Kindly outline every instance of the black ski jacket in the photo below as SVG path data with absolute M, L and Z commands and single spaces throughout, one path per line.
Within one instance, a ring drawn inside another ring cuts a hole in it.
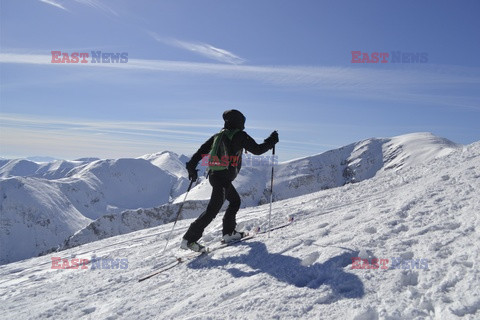
M 255 155 L 260 155 L 271 149 L 274 145 L 265 142 L 260 144 L 257 144 L 254 139 L 249 136 L 244 130 L 238 132 L 233 136 L 231 144 L 232 148 L 231 150 L 232 154 L 236 154 L 242 149 L 244 149 L 251 153 Z M 190 161 L 187 163 L 187 167 L 191 166 L 191 168 L 195 169 L 198 163 L 202 159 L 202 155 L 209 154 L 213 144 L 216 134 L 215 134 L 204 143 L 192 157 Z M 242 158 L 241 159 L 241 153 L 236 167 L 229 167 L 229 175 L 232 182 L 236 177 L 241 168 Z

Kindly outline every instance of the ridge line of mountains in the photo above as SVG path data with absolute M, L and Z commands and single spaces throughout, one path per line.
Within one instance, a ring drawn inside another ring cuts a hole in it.
M 5 264 L 106 238 L 168 223 L 174 219 L 189 183 L 185 166 L 188 157 L 166 151 L 132 159 L 80 159 L 73 161 L 60 160 L 42 163 L 21 159 L 0 159 L 0 264 Z M 406 168 L 423 164 L 462 149 L 462 146 L 429 133 L 413 133 L 390 138 L 371 138 L 319 154 L 280 163 L 275 167 L 274 200 L 282 200 L 366 180 L 387 171 L 401 172 Z M 271 166 L 244 166 L 234 183 L 242 199 L 242 207 L 251 207 L 268 203 Z M 206 178 L 202 178 L 190 192 L 182 213 L 182 218 L 192 218 L 198 216 L 204 209 L 209 199 L 211 188 Z

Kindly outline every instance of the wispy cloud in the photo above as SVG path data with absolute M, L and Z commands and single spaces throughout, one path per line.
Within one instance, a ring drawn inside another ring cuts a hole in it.
M 282 85 L 311 85 L 329 89 L 340 88 L 356 89 L 361 90 L 367 88 L 389 88 L 398 90 L 407 87 L 415 87 L 422 85 L 431 87 L 439 85 L 466 84 L 475 85 L 480 83 L 480 71 L 474 68 L 467 69 L 437 66 L 412 68 L 408 69 L 402 68 L 383 69 L 351 67 L 317 66 L 255 66 L 189 62 L 183 61 L 131 59 L 126 63 L 76 64 L 52 64 L 50 55 L 21 54 L 13 53 L 0 53 L 0 63 L 19 64 L 35 64 L 48 65 L 55 67 L 109 68 L 135 71 L 168 72 L 208 74 L 228 77 L 245 78 L 270 82 Z
M 360 97 L 371 100 L 396 101 L 415 101 L 443 105 L 454 103 L 450 106 L 469 108 L 473 110 L 478 110 L 479 97 L 476 95 L 455 100 L 458 96 L 446 97 L 443 88 L 478 86 L 480 82 L 480 70 L 476 68 L 468 68 L 434 65 L 383 69 L 352 67 L 315 66 L 256 66 L 210 63 L 199 63 L 179 61 L 130 59 L 128 63 L 76 64 L 51 64 L 51 56 L 26 54 L 0 53 L 0 63 L 19 64 L 33 64 L 48 65 L 54 68 L 90 68 L 100 70 L 107 68 L 122 70 L 126 72 L 167 72 L 191 74 L 204 74 L 219 77 L 238 79 L 246 79 L 274 85 L 319 90 L 325 92 L 341 92 L 345 96 Z
M 97 0 L 76 0 L 68 2 L 64 0 L 38 0 L 44 3 L 66 11 L 72 11 L 66 7 L 66 4 L 71 5 L 77 3 L 91 8 L 102 12 L 108 15 L 120 16 L 115 10 L 114 10 L 101 1 Z
M 2 152 L 0 156 L 7 157 L 27 156 L 16 150 L 29 150 L 30 155 L 53 155 L 54 157 L 65 158 L 92 156 L 107 158 L 130 157 L 137 157 L 145 154 L 168 150 L 180 153 L 189 154 L 219 128 L 220 120 L 212 121 L 195 119 L 191 121 L 109 121 L 86 119 L 73 119 L 57 117 L 34 115 L 10 114 L 0 113 L 0 125 L 2 129 L 2 139 L 0 144 Z M 320 150 L 334 146 L 322 144 L 318 142 L 283 140 L 284 145 L 296 150 L 300 150 L 307 154 L 310 149 Z M 298 157 L 299 153 L 291 156 Z M 249 126 L 250 130 L 255 126 Z
M 172 41 L 172 45 L 197 53 L 211 59 L 216 60 L 222 62 L 233 64 L 241 64 L 245 62 L 245 60 L 230 52 L 226 50 L 218 48 L 206 43 L 194 43 L 183 41 L 177 40 Z
M 100 1 L 96 0 L 74 0 L 77 2 L 83 5 L 87 6 L 96 10 L 99 10 L 107 14 L 113 15 L 118 17 L 119 15 L 118 13 L 104 3 Z
M 66 11 L 70 11 L 59 2 L 55 0 L 41 0 L 39 1 L 44 3 L 55 7 Z
M 167 150 L 172 150 L 176 152 L 190 153 L 214 131 L 218 128 L 218 123 L 210 123 L 204 120 L 200 125 L 197 120 L 189 122 L 185 121 L 160 122 L 146 121 L 106 121 L 86 119 L 75 119 L 48 117 L 36 115 L 0 114 L 0 125 L 2 129 L 2 139 L 1 144 L 2 156 L 9 156 L 20 155 L 15 150 L 28 150 L 33 154 L 51 154 L 57 157 L 81 157 L 95 153 L 95 156 L 106 157 L 123 157 L 127 156 L 134 157 L 144 154 Z M 206 129 L 211 127 L 216 129 Z
M 167 45 L 187 50 L 192 52 L 214 60 L 229 64 L 238 65 L 244 63 L 246 60 L 224 49 L 218 48 L 211 45 L 207 43 L 197 42 L 189 42 L 181 40 L 168 38 L 164 38 L 160 36 L 154 32 L 149 32 L 147 33 L 157 41 Z
M 195 128 L 215 128 L 219 123 L 210 123 L 207 121 L 198 122 L 198 118 L 190 122 L 184 121 L 113 121 L 95 121 L 84 119 L 55 118 L 38 116 L 28 116 L 17 114 L 4 114 L 0 113 L 0 123 L 5 126 L 25 127 L 43 129 L 68 129 L 85 132 L 96 133 L 129 133 L 139 135 L 156 137 L 161 134 L 170 135 L 198 135 L 198 130 L 192 130 Z M 208 136 L 207 132 L 204 136 Z

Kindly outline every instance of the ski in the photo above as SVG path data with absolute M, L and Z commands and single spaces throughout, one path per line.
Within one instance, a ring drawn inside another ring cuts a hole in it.
M 290 217 L 287 223 L 286 223 L 263 230 L 256 230 L 253 234 L 248 234 L 242 238 L 228 242 L 229 243 L 222 242 L 218 245 L 213 247 L 207 247 L 205 252 L 197 253 L 193 253 L 192 255 L 182 258 L 178 258 L 176 259 L 189 260 L 207 254 L 211 253 L 218 250 L 234 245 L 238 243 L 250 240 L 254 238 L 259 234 L 263 234 L 289 226 L 293 221 L 293 217 Z
M 150 278 L 154 276 L 169 270 L 173 268 L 182 262 L 182 261 L 177 259 L 175 262 L 167 264 L 169 265 L 167 266 L 166 266 L 154 272 L 142 277 L 137 281 L 140 282 L 141 282 Z
M 198 253 L 196 252 L 183 257 L 176 257 L 176 260 L 172 263 L 170 263 L 158 270 L 139 279 L 138 282 L 141 282 L 173 268 L 180 264 L 185 262 L 208 254 L 212 252 L 235 244 L 244 241 L 254 238 L 253 234 L 248 236 L 244 238 L 227 243 L 223 243 L 220 245 L 211 249 L 206 250 L 208 251 Z
M 294 222 L 294 220 L 293 216 L 291 216 L 286 223 L 269 228 L 265 230 L 257 232 L 256 234 L 264 234 L 269 232 L 272 231 L 284 228 L 290 225 Z
M 258 235 L 268 233 L 268 232 L 284 228 L 292 224 L 293 222 L 293 217 L 290 217 L 287 223 L 286 223 L 263 230 L 259 230 L 240 239 L 228 242 L 229 243 L 221 243 L 218 245 L 211 248 L 206 248 L 206 251 L 202 252 L 194 252 L 189 254 L 182 257 L 176 257 L 174 261 L 167 264 L 160 269 L 143 277 L 138 280 L 138 282 L 141 282 L 171 269 L 172 269 L 178 265 L 190 260 L 192 260 L 209 254 L 213 252 L 236 244 L 253 239 Z

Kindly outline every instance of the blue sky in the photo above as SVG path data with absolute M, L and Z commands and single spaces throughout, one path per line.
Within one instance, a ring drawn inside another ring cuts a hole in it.
M 427 131 L 463 144 L 480 140 L 480 98 L 480 1 L 256 1 L 32 0 L 2 0 L 0 6 L 1 23 L 0 82 L 0 157 L 50 156 L 67 159 L 86 157 L 112 158 L 131 157 L 167 150 L 187 154 L 193 153 L 203 141 L 221 128 L 223 111 L 232 108 L 240 109 L 247 117 L 246 131 L 260 142 L 277 128 L 281 142 L 277 148 L 280 161 L 315 154 L 370 137 L 388 137 L 412 132 Z M 128 53 L 128 63 L 101 63 L 53 64 L 51 50 L 66 53 L 100 51 L 104 53 Z M 360 51 L 371 56 L 373 52 L 427 54 L 426 63 L 393 63 L 391 57 L 387 63 L 352 63 L 352 51 Z

